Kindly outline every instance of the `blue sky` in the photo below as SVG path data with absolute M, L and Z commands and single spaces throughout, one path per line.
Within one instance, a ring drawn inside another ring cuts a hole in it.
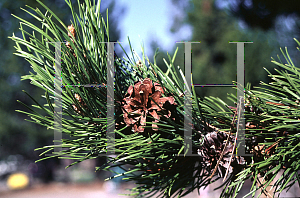
M 176 41 L 190 41 L 192 30 L 189 26 L 185 26 L 181 31 L 174 35 L 170 31 L 170 29 L 174 19 L 174 13 L 178 13 L 178 8 L 173 6 L 170 0 L 116 0 L 118 6 L 126 8 L 123 18 L 119 18 L 119 26 L 121 30 L 121 41 L 124 47 L 128 46 L 127 36 L 129 36 L 133 48 L 141 57 L 141 42 L 144 43 L 146 56 L 152 53 L 150 42 L 154 39 L 158 44 L 159 50 L 166 50 L 172 54 L 173 54 L 172 47 L 176 45 Z M 278 18 L 280 19 L 275 23 L 282 23 L 287 29 L 284 31 L 291 31 L 295 22 L 292 16 Z M 216 0 L 216 7 L 223 9 L 228 7 L 231 2 L 227 0 Z M 243 21 L 239 21 L 239 25 L 241 29 L 247 29 L 246 25 Z M 281 43 L 282 45 L 286 45 L 287 41 Z M 252 1 L 246 0 L 246 3 L 250 3 Z M 128 52 L 130 47 L 126 48 Z
M 151 54 L 150 41 L 155 40 L 158 44 L 160 49 L 163 49 L 170 51 L 175 44 L 176 41 L 187 40 L 191 34 L 191 29 L 185 28 L 185 31 L 180 32 L 175 35 L 170 33 L 170 29 L 173 21 L 174 14 L 174 8 L 170 0 L 117 0 L 117 6 L 119 5 L 126 8 L 126 12 L 124 13 L 124 17 L 120 19 L 119 23 L 121 31 L 121 38 L 120 40 L 124 46 L 128 46 L 127 36 L 129 36 L 132 45 L 136 52 L 141 56 L 141 41 L 144 45 L 146 54 Z

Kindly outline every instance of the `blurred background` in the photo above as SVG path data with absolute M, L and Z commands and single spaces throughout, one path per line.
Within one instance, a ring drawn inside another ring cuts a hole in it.
M 175 43 L 181 41 L 201 41 L 201 44 L 192 44 L 192 68 L 194 84 L 232 84 L 236 79 L 236 44 L 229 44 L 228 41 L 253 41 L 253 44 L 245 44 L 245 83 L 250 82 L 252 86 L 258 86 L 260 81 L 269 82 L 269 78 L 263 67 L 273 72 L 275 65 L 270 62 L 270 56 L 276 59 L 277 53 L 282 58 L 279 47 L 288 47 L 289 53 L 296 66 L 299 62 L 300 56 L 297 56 L 296 43 L 292 38 L 299 38 L 300 32 L 300 1 L 262 0 L 188 0 L 184 1 L 176 0 L 101 0 L 101 12 L 105 13 L 108 7 L 111 38 L 115 41 L 119 40 L 128 52 L 129 48 L 127 40 L 128 35 L 134 49 L 141 56 L 141 42 L 144 46 L 146 54 L 152 62 L 155 49 L 159 47 L 160 53 L 157 57 L 157 64 L 166 70 L 163 59 L 168 60 L 166 53 L 173 54 L 177 46 L 179 48 L 175 64 L 183 68 L 184 62 L 184 45 Z M 42 197 L 118 197 L 117 193 L 126 193 L 124 189 L 133 185 L 125 183 L 118 179 L 103 183 L 103 180 L 112 174 L 105 172 L 95 172 L 95 166 L 99 166 L 104 162 L 101 158 L 84 162 L 71 168 L 65 169 L 72 161 L 68 160 L 49 159 L 36 163 L 41 152 L 33 149 L 53 144 L 53 131 L 24 120 L 30 118 L 14 110 L 28 111 L 16 101 L 19 100 L 31 107 L 34 102 L 21 90 L 25 90 L 39 102 L 44 103 L 42 97 L 43 91 L 31 85 L 29 81 L 20 81 L 20 77 L 33 71 L 27 61 L 14 55 L 14 42 L 7 38 L 14 32 L 16 36 L 21 37 L 19 29 L 19 21 L 10 14 L 16 15 L 36 25 L 40 25 L 33 17 L 19 9 L 28 6 L 42 8 L 35 0 L 0 0 L 0 88 L 1 92 L 0 115 L 0 197 Z M 68 25 L 72 17 L 69 9 L 64 0 L 43 0 L 41 1 L 58 15 Z M 208 96 L 217 96 L 230 104 L 226 97 L 227 93 L 236 93 L 233 88 L 208 87 L 199 88 L 195 89 L 201 97 Z M 212 187 L 204 189 L 201 197 L 212 196 Z M 296 196 L 300 189 L 295 189 L 285 196 Z M 122 56 L 121 49 L 116 49 L 118 55 Z M 189 197 L 198 197 L 197 193 L 192 193 Z M 75 6 L 77 1 L 72 0 Z

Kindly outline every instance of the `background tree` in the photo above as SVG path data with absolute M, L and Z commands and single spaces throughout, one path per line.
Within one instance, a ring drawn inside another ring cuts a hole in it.
M 35 0 L 17 1 L 1 1 L 1 20 L 0 33 L 1 37 L 0 46 L 1 53 L 0 56 L 1 92 L 6 94 L 2 94 L 2 101 L 0 106 L 1 110 L 0 131 L 0 136 L 1 148 L 0 159 L 4 159 L 10 155 L 20 154 L 27 158 L 31 159 L 37 157 L 32 155 L 32 152 L 36 145 L 41 145 L 44 143 L 50 143 L 53 134 L 49 133 L 43 128 L 37 126 L 33 127 L 30 123 L 23 121 L 26 117 L 22 114 L 15 112 L 16 108 L 25 109 L 16 100 L 21 100 L 27 104 L 31 100 L 21 91 L 25 89 L 31 94 L 36 97 L 42 94 L 41 90 L 31 86 L 29 82 L 20 83 L 20 79 L 23 74 L 32 71 L 29 64 L 23 59 L 12 54 L 15 50 L 13 46 L 13 42 L 7 38 L 14 32 L 18 37 L 22 37 L 21 31 L 19 30 L 20 26 L 16 19 L 11 14 L 21 17 L 26 17 L 31 22 L 35 23 L 33 17 L 19 8 L 21 7 L 25 8 L 25 5 L 29 5 L 35 7 L 39 5 Z M 59 7 L 58 14 L 64 21 L 68 21 L 70 16 L 69 12 L 65 12 L 67 7 L 63 1 L 44 1 L 47 3 L 51 4 L 52 8 L 56 8 Z
M 276 22 L 279 16 L 284 15 L 293 15 L 294 19 L 300 16 L 300 2 L 294 0 L 286 2 L 285 3 L 281 1 L 277 0 L 271 1 L 273 0 L 264 0 L 260 1 L 256 0 L 232 0 L 234 1 L 221 0 L 221 2 L 228 2 L 231 14 L 238 18 L 242 20 L 249 26 L 252 28 L 259 28 L 265 31 L 275 28 Z
M 235 0 L 231 1 L 225 0 L 218 1 L 223 4 L 228 4 L 223 9 L 230 15 L 234 17 L 243 22 L 246 29 L 258 29 L 264 32 L 272 31 L 276 32 L 276 38 L 281 46 L 297 47 L 296 43 L 291 40 L 286 38 L 298 38 L 300 35 L 300 25 L 299 21 L 300 13 L 300 2 L 295 0 L 285 2 L 278 0 L 261 0 L 263 1 L 255 0 Z M 295 57 L 294 62 L 297 64 L 300 60 L 293 50 L 290 54 Z
M 274 32 L 265 33 L 256 29 L 245 30 L 240 27 L 237 20 L 234 17 L 230 16 L 223 10 L 218 9 L 217 2 L 212 0 L 194 1 L 189 1 L 189 3 L 174 0 L 173 2 L 179 9 L 183 9 L 179 16 L 175 17 L 174 24 L 171 29 L 175 33 L 185 24 L 191 25 L 193 33 L 189 41 L 201 41 L 201 44 L 192 44 L 192 58 L 193 66 L 192 71 L 194 78 L 194 84 L 232 84 L 232 81 L 236 81 L 236 44 L 229 44 L 228 41 L 253 41 L 253 44 L 245 44 L 245 82 L 250 82 L 253 86 L 257 86 L 260 81 L 268 81 L 266 73 L 262 68 L 263 66 L 270 69 L 274 66 L 270 62 L 270 56 L 275 56 L 274 48 L 279 46 L 274 37 Z M 207 96 L 214 96 L 219 97 L 229 102 L 226 98 L 227 93 L 235 93 L 231 87 L 202 87 L 196 89 L 197 93 L 202 97 Z M 174 47 L 180 47 L 175 65 L 183 65 L 184 59 L 184 51 L 183 44 L 178 44 Z M 162 57 L 158 56 L 158 60 L 162 61 Z M 159 62 L 159 65 L 163 65 L 163 62 Z

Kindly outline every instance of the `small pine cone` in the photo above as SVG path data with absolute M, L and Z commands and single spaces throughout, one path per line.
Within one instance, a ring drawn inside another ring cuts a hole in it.
M 218 132 L 214 131 L 215 132 L 211 132 L 205 135 L 204 139 L 204 143 L 203 145 L 198 151 L 202 150 L 206 150 L 209 154 L 213 150 L 217 151 L 217 153 L 221 153 L 219 152 L 222 151 L 228 136 L 227 134 L 221 131 Z M 227 146 L 224 154 L 229 154 L 227 153 L 232 152 L 232 145 L 228 144 Z
M 221 131 L 216 132 L 216 130 L 205 135 L 203 145 L 198 150 L 198 154 L 202 159 L 205 164 L 212 169 L 214 168 L 222 153 L 228 136 L 227 134 Z M 221 160 L 219 165 L 224 170 L 227 168 L 230 163 L 230 158 L 229 154 L 231 154 L 233 150 L 233 144 L 234 136 L 229 137 L 229 142 L 226 147 L 225 150 L 224 154 Z M 232 160 L 232 162 L 238 160 L 237 164 L 245 164 L 245 163 L 244 159 L 237 159 L 235 156 Z M 231 167 L 230 169 L 230 173 L 232 171 Z
M 151 79 L 147 78 L 142 81 L 137 82 L 134 86 L 129 86 L 127 93 L 124 98 L 122 104 L 122 108 L 124 115 L 124 121 L 128 127 L 130 125 L 135 132 L 144 132 L 144 126 L 146 126 L 146 122 L 152 122 L 152 130 L 158 130 L 155 123 L 159 122 L 162 115 L 167 118 L 171 118 L 176 107 L 175 99 L 172 96 L 168 97 L 163 97 L 164 91 L 160 84 L 156 83 L 153 84 Z M 160 112 L 160 115 L 157 113 Z

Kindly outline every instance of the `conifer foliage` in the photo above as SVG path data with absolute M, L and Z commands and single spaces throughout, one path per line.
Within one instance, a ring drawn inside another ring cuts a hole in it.
M 213 97 L 199 98 L 196 94 L 193 86 L 191 90 L 186 87 L 183 72 L 173 64 L 177 53 L 177 49 L 172 58 L 168 53 L 169 61 L 165 61 L 168 70 L 164 73 L 154 60 L 152 64 L 144 53 L 141 60 L 130 47 L 131 58 L 124 50 L 126 58 L 114 57 L 115 80 L 114 104 L 115 108 L 115 149 L 116 157 L 107 156 L 108 163 L 95 169 L 109 171 L 114 166 L 120 166 L 124 171 L 114 177 L 123 175 L 125 179 L 137 183 L 131 194 L 137 197 L 182 197 L 195 190 L 221 179 L 225 180 L 221 197 L 236 197 L 246 180 L 252 180 L 253 184 L 249 195 L 253 196 L 258 190 L 267 195 L 265 189 L 280 171 L 284 169 L 284 174 L 274 183 L 275 193 L 280 192 L 299 181 L 299 127 L 300 71 L 293 63 L 287 51 L 283 54 L 288 64 L 272 60 L 278 67 L 276 75 L 268 71 L 274 82 L 262 86 L 253 90 L 247 85 L 244 97 L 246 126 L 245 130 L 246 152 L 254 156 L 235 156 L 237 128 L 240 112 L 235 94 L 227 96 L 236 103 L 238 107 L 230 107 L 218 98 Z M 32 122 L 54 129 L 55 97 L 54 78 L 55 74 L 54 65 L 55 56 L 54 49 L 54 42 L 63 42 L 61 49 L 62 84 L 65 85 L 62 90 L 62 132 L 71 138 L 61 140 L 62 151 L 54 152 L 52 156 L 39 159 L 44 160 L 51 157 L 67 158 L 77 160 L 71 166 L 82 161 L 99 157 L 105 154 L 109 148 L 108 139 L 106 135 L 109 125 L 107 117 L 107 46 L 105 42 L 109 42 L 109 24 L 105 22 L 100 13 L 100 2 L 86 0 L 83 4 L 78 3 L 78 10 L 74 10 L 72 3 L 66 0 L 73 16 L 72 24 L 66 25 L 40 1 L 41 6 L 46 9 L 45 14 L 37 8 L 27 12 L 42 24 L 38 27 L 20 18 L 23 38 L 19 38 L 13 35 L 11 38 L 16 44 L 17 55 L 25 58 L 31 65 L 35 73 L 31 73 L 22 78 L 30 80 L 32 84 L 45 90 L 45 105 L 36 104 L 31 107 L 27 106 L 28 112 L 19 111 L 30 116 Z M 192 96 L 192 111 L 190 117 L 192 125 L 192 149 L 184 146 L 184 118 L 187 112 L 184 107 L 186 94 Z M 57 145 L 50 145 L 36 150 L 46 149 L 41 155 L 52 152 Z M 196 156 L 186 155 L 189 148 Z M 88 84 L 98 84 L 93 87 L 83 87 Z M 263 177 L 263 183 L 260 183 L 259 177 Z M 26 28 L 33 30 L 32 35 Z

